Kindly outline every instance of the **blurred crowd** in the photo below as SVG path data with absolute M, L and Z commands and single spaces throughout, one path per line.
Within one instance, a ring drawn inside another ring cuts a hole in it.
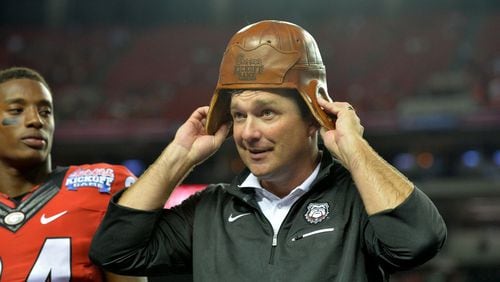
M 59 113 L 58 119 L 130 119 L 163 118 L 173 122 L 184 117 L 195 106 L 208 102 L 215 84 L 218 65 L 228 35 L 235 31 L 230 28 L 200 24 L 134 28 L 121 26 L 102 28 L 56 28 L 52 29 L 22 28 L 0 28 L 0 67 L 16 65 L 28 65 L 43 72 L 53 86 Z M 500 40 L 497 33 L 500 28 L 500 14 L 471 16 L 456 11 L 443 14 L 431 14 L 423 18 L 419 15 L 386 18 L 365 16 L 338 18 L 316 22 L 310 27 L 322 48 L 323 58 L 327 67 L 329 87 L 332 96 L 351 101 L 361 113 L 398 114 L 402 103 L 416 96 L 435 96 L 445 94 L 449 97 L 467 96 L 470 110 L 500 107 Z
M 498 262 L 500 246 L 493 237 L 498 235 L 498 192 L 494 193 L 500 174 L 500 147 L 493 141 L 489 143 L 483 140 L 497 140 L 500 116 L 500 11 L 479 14 L 447 11 L 442 13 L 399 15 L 384 17 L 364 15 L 327 18 L 300 24 L 312 33 L 320 47 L 327 70 L 330 96 L 352 103 L 366 124 L 367 131 L 394 129 L 426 130 L 438 128 L 460 130 L 487 128 L 489 135 L 471 136 L 434 131 L 420 139 L 410 134 L 374 136 L 373 141 L 393 164 L 413 179 L 422 180 L 430 195 L 435 199 L 451 227 L 449 246 L 442 257 L 414 273 L 405 273 L 392 279 L 397 282 L 440 281 L 499 281 Z M 0 69 L 12 66 L 28 66 L 38 70 L 44 75 L 53 89 L 58 122 L 71 123 L 68 127 L 61 125 L 56 132 L 61 133 L 70 128 L 77 137 L 79 129 L 70 125 L 87 121 L 110 125 L 106 130 L 114 126 L 113 121 L 124 121 L 128 128 L 147 129 L 146 120 L 157 120 L 158 128 L 175 127 L 196 107 L 208 103 L 215 87 L 220 59 L 228 38 L 242 25 L 223 25 L 194 23 L 145 26 L 110 25 L 105 27 L 81 26 L 47 28 L 34 26 L 24 27 L 0 26 Z M 228 143 L 214 158 L 192 173 L 187 182 L 224 181 L 240 170 L 242 165 L 235 155 L 230 155 L 232 143 Z M 157 154 L 138 142 L 133 144 L 112 145 L 101 150 L 105 151 L 111 147 L 133 158 L 136 150 L 143 156 Z M 65 152 L 64 142 L 60 142 L 61 153 L 59 160 L 89 157 L 88 147 L 82 146 L 84 153 L 77 155 L 72 143 Z M 424 183 L 437 174 L 459 179 L 447 186 L 442 183 Z M 435 151 L 419 151 L 424 140 L 433 139 Z M 474 145 L 461 151 L 453 151 L 450 147 L 460 141 Z M 117 160 L 110 150 L 98 156 L 112 162 Z M 469 227 L 479 232 L 467 237 L 459 236 Z M 141 172 L 150 160 L 142 158 L 137 173 Z M 481 177 L 481 182 L 467 182 L 463 179 Z M 467 220 L 479 226 L 467 226 Z M 470 267 L 460 269 L 460 262 Z M 481 264 L 480 257 L 486 260 L 485 266 Z M 385 152 L 383 146 L 393 146 Z M 489 162 L 480 162 L 487 157 Z

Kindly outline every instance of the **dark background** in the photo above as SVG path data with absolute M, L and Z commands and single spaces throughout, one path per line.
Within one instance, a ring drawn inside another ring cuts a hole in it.
M 406 0 L 268 1 L 192 0 L 151 1 L 1 0 L 0 5 L 0 67 L 27 66 L 37 69 L 46 77 L 53 90 L 56 109 L 56 137 L 53 156 L 55 165 L 96 162 L 123 163 L 139 175 L 156 157 L 170 140 L 176 129 L 197 106 L 208 104 L 217 80 L 218 67 L 226 43 L 235 32 L 247 24 L 264 19 L 280 19 L 294 22 L 307 29 L 318 41 L 327 70 L 330 95 L 336 100 L 347 101 L 354 105 L 365 127 L 365 136 L 382 156 L 406 174 L 433 199 L 445 218 L 449 229 L 449 238 L 443 251 L 434 259 L 417 269 L 395 275 L 391 281 L 407 282 L 428 281 L 500 281 L 500 1 Z M 185 183 L 209 183 L 228 180 L 243 167 L 229 139 L 221 150 L 191 174 Z M 167 281 L 186 281 L 185 275 L 162 278 Z

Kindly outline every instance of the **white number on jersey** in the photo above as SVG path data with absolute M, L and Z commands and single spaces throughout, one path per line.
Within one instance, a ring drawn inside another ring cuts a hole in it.
M 48 281 L 57 282 L 70 281 L 71 273 L 71 245 L 70 238 L 47 238 L 34 264 L 27 280 L 29 282 Z

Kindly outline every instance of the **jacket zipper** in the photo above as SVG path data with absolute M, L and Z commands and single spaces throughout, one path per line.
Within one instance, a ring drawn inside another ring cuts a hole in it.
M 251 203 L 250 203 L 248 198 L 243 198 L 243 201 L 251 207 L 257 210 L 257 214 L 258 212 L 264 219 L 271 228 L 273 230 L 273 234 L 271 248 L 270 256 L 269 260 L 269 264 L 273 264 L 274 262 L 275 251 L 278 244 L 278 233 L 274 232 L 272 225 L 268 219 L 267 219 L 258 206 L 259 205 L 254 205 Z
M 296 241 L 313 235 L 327 232 L 331 232 L 334 231 L 334 228 L 324 228 L 326 229 L 321 229 L 310 232 L 294 237 L 291 241 Z
M 278 238 L 277 236 L 278 234 L 273 232 L 272 244 L 270 257 L 269 264 L 273 264 L 274 262 L 274 256 L 277 245 Z

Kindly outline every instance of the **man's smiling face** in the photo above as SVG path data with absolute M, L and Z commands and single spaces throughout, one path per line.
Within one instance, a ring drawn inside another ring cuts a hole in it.
M 262 181 L 282 181 L 301 173 L 305 169 L 304 161 L 311 158 L 311 146 L 315 145 L 313 137 L 317 129 L 315 125 L 303 118 L 296 100 L 284 94 L 280 94 L 262 90 L 248 90 L 235 94 L 231 98 L 230 110 L 233 121 L 233 136 L 241 159 L 254 175 Z

